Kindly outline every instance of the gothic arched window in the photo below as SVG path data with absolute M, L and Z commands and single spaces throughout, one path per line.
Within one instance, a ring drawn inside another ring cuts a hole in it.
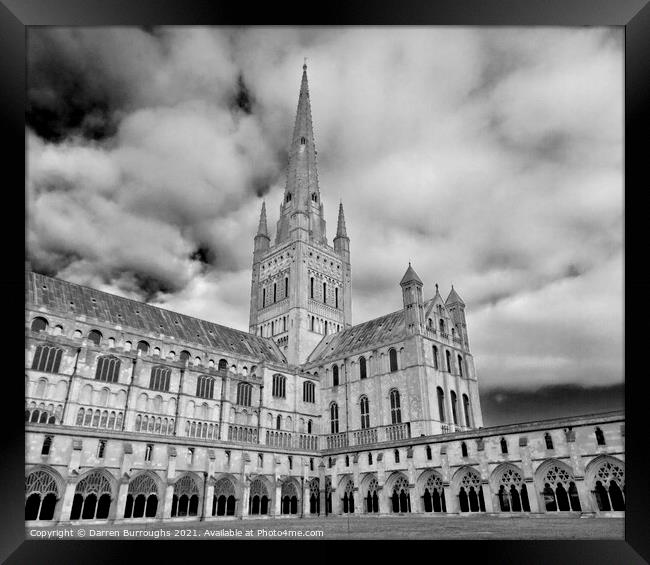
M 433 359 L 434 369 L 438 370 L 439 368 L 439 363 L 438 350 L 437 346 L 434 345 L 432 348 L 433 354 Z
M 398 389 L 392 389 L 390 392 L 391 418 L 393 424 L 401 423 L 401 416 L 400 395 Z
M 332 386 L 338 386 L 339 384 L 339 369 L 337 365 L 333 365 L 332 370 Z
M 439 417 L 441 422 L 445 422 L 444 396 L 444 392 L 441 387 L 437 387 L 438 408 L 439 412 Z
M 197 383 L 196 396 L 198 397 L 212 399 L 214 392 L 214 387 L 215 379 L 204 375 L 198 376 Z
M 467 427 L 471 427 L 470 412 L 470 404 L 468 396 L 464 393 L 462 397 L 463 399 L 463 405 L 465 417 L 465 422 Z
M 70 520 L 87 519 L 107 519 L 111 503 L 112 495 L 112 488 L 108 479 L 100 471 L 94 471 L 78 482 L 76 487 L 70 516 Z
M 54 513 L 57 501 L 60 497 L 59 488 L 56 480 L 53 475 L 46 471 L 41 470 L 31 472 L 27 477 L 25 483 L 25 520 L 52 520 L 54 517 Z
M 35 370 L 43 372 L 58 373 L 63 352 L 60 348 L 42 345 L 36 346 L 36 348 L 32 363 L 32 370 Z
M 446 353 L 446 361 L 447 371 L 451 373 L 452 372 L 451 359 L 451 355 L 449 351 L 448 350 L 444 353 Z
M 452 390 L 450 393 L 453 420 L 454 424 L 458 425 L 457 404 L 457 398 L 456 393 Z
M 250 383 L 239 382 L 237 389 L 237 404 L 245 406 L 251 406 L 252 386 Z
M 361 428 L 366 429 L 370 427 L 369 402 L 367 396 L 363 395 L 360 399 Z
M 121 363 L 117 357 L 111 356 L 103 356 L 98 359 L 95 379 L 101 381 L 114 383 L 118 382 L 119 374 Z
M 150 383 L 150 389 L 155 390 L 168 392 L 169 390 L 171 372 L 168 368 L 161 366 L 155 366 L 151 368 Z
M 501 453 L 506 454 L 508 453 L 508 446 L 507 441 L 503 436 L 500 441 Z
M 394 372 L 398 370 L 398 366 L 397 351 L 393 348 L 392 347 L 389 351 L 389 364 L 390 372 Z
M 330 406 L 330 413 L 331 433 L 339 433 L 338 407 L 337 403 L 333 402 Z
M 461 355 L 458 355 L 457 358 L 458 365 L 458 369 L 460 377 L 463 377 L 463 360 Z
M 309 381 L 305 381 L 303 384 L 303 402 L 315 403 L 315 386 L 313 382 Z
M 365 357 L 360 357 L 359 360 L 359 365 L 360 379 L 364 379 L 367 378 L 367 366 Z
M 595 431 L 595 436 L 597 441 L 597 445 L 606 445 L 605 437 L 603 432 L 598 426 Z
M 273 375 L 272 394 L 273 396 L 279 398 L 285 398 L 286 394 L 286 377 L 279 374 Z

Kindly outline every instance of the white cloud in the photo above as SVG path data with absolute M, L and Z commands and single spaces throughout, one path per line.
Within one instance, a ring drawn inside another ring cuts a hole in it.
M 30 101 L 49 119 L 53 113 L 62 122 L 63 138 L 46 141 L 31 131 L 28 139 L 29 245 L 35 265 L 66 278 L 135 297 L 147 297 L 162 305 L 239 328 L 247 329 L 252 241 L 260 208 L 259 194 L 266 193 L 270 229 L 274 232 L 284 180 L 285 153 L 293 126 L 303 57 L 309 57 L 310 89 L 322 194 L 330 239 L 334 233 L 339 198 L 343 198 L 352 251 L 354 322 L 359 322 L 401 307 L 399 281 L 410 259 L 425 283 L 425 294 L 432 295 L 436 281 L 445 295 L 452 281 L 468 305 L 469 330 L 483 387 L 519 387 L 561 383 L 604 384 L 622 381 L 622 174 L 623 58 L 621 30 L 540 28 L 161 28 L 151 34 L 135 28 L 30 30 Z M 93 142 L 82 130 L 98 122 L 109 134 Z M 76 128 L 70 125 L 71 108 L 90 116 Z M 198 248 L 208 251 L 209 267 L 192 258 Z M 236 96 L 247 98 L 250 114 L 237 107 Z

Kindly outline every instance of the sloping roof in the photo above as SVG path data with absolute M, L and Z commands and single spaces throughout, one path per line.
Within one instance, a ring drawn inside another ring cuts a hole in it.
M 321 362 L 325 360 L 338 358 L 358 351 L 360 352 L 403 339 L 406 335 L 406 329 L 403 309 L 369 321 L 353 326 L 342 331 L 326 336 L 314 350 L 308 359 L 307 363 Z
M 62 280 L 27 271 L 26 275 L 27 295 L 27 303 L 37 309 L 43 307 L 54 314 L 68 317 L 84 315 L 88 321 L 93 320 L 111 325 L 121 325 L 125 330 L 130 329 L 135 333 L 163 335 L 178 340 L 179 345 L 185 344 L 208 348 L 245 357 L 252 357 L 269 362 L 286 363 L 286 359 L 273 341 L 245 332 L 140 302 Z
M 403 277 L 400 282 L 400 285 L 410 282 L 414 281 L 420 284 L 423 284 L 421 280 L 415 271 L 412 267 L 410 263 Z
M 452 304 L 454 303 L 458 303 L 462 305 L 463 306 L 465 306 L 465 304 L 456 291 L 452 285 L 451 291 L 446 300 L 446 303 Z

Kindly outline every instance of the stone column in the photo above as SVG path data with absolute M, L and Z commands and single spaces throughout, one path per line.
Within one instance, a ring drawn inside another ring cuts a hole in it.
M 411 513 L 422 513 L 422 510 L 420 502 L 418 499 L 416 485 L 410 482 L 409 487 L 409 491 L 410 507 Z
M 384 492 L 383 485 L 378 485 L 377 491 L 378 501 L 378 510 L 380 516 L 389 513 L 389 509 L 387 506 L 387 502 L 384 498 Z
M 353 489 L 354 503 L 354 513 L 358 515 L 363 514 L 363 501 L 359 487 L 355 485 Z
M 280 516 L 282 508 L 281 509 L 282 504 L 281 499 L 281 485 L 276 478 L 275 485 L 274 510 L 274 516 Z
M 127 497 L 128 493 L 129 481 L 126 477 L 122 477 L 119 482 L 116 505 L 116 512 L 115 519 L 120 520 L 124 519 Z
M 163 519 L 171 517 L 172 503 L 173 501 L 174 485 L 168 484 L 165 489 L 164 501 L 163 514 Z
M 481 487 L 483 495 L 485 505 L 485 509 L 487 513 L 494 513 L 493 496 L 489 484 L 488 480 L 481 480 Z
M 577 488 L 581 506 L 582 512 L 589 513 L 595 513 L 596 509 L 592 495 L 584 480 L 585 479 L 581 477 L 575 479 L 575 483 Z
M 309 498 L 310 498 L 309 480 L 305 478 L 302 490 L 302 500 L 303 516 L 309 516 L 310 502 Z
M 459 514 L 460 510 L 457 494 L 453 492 L 450 483 L 443 483 L 443 488 L 445 499 L 447 513 L 452 514 Z
M 59 519 L 61 521 L 66 521 L 70 520 L 70 515 L 72 507 L 75 492 L 76 488 L 76 480 L 69 479 L 65 486 L 65 489 L 63 497 Z
M 326 515 L 326 496 L 325 473 L 325 466 L 322 460 L 318 466 L 319 478 L 319 509 L 320 515 Z
M 537 513 L 541 512 L 534 482 L 532 478 L 526 478 L 523 483 L 526 487 L 530 508 L 531 513 Z
M 212 517 L 212 504 L 214 492 L 214 479 L 211 477 L 206 477 L 204 481 L 204 487 L 203 508 L 201 514 L 201 520 Z
M 239 502 L 239 508 L 236 509 L 236 514 L 241 518 L 249 516 L 250 482 L 245 482 L 242 488 L 242 493 L 241 498 Z

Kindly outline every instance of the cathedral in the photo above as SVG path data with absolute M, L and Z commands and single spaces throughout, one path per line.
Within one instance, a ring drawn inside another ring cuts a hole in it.
M 403 307 L 375 319 L 353 325 L 351 318 L 352 290 L 350 247 L 342 202 L 339 207 L 335 236 L 329 244 L 319 183 L 306 64 L 304 65 L 284 191 L 273 239 L 263 203 L 254 241 L 248 333 L 34 272 L 26 272 L 25 469 L 25 519 L 30 525 L 152 523 L 260 518 L 419 514 L 434 517 L 480 513 L 499 515 L 621 516 L 625 508 L 624 414 L 615 412 L 484 428 L 464 302 L 453 286 L 446 296 L 427 288 L 410 263 L 394 289 L 402 295 Z

